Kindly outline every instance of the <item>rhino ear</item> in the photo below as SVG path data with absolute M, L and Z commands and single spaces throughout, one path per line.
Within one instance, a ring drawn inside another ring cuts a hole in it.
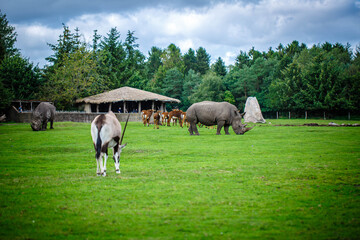
M 241 113 L 240 114 L 242 118 L 246 113 L 247 112 L 245 112 Z

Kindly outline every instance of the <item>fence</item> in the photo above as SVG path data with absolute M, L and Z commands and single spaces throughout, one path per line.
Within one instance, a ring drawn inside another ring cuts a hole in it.
M 330 120 L 328 119 L 350 120 L 359 120 L 360 118 L 360 114 L 359 112 L 331 111 L 299 111 L 295 112 L 287 111 L 274 111 L 270 112 L 262 112 L 264 118 L 267 119 L 319 119 Z
M 68 122 L 66 121 L 75 122 L 92 122 L 95 117 L 101 113 L 96 113 L 74 112 L 56 112 L 55 118 L 55 122 Z M 14 107 L 10 112 L 7 117 L 7 121 L 11 121 L 21 123 L 30 123 L 31 121 L 32 112 L 21 112 L 23 113 L 18 112 Z M 115 113 L 116 116 L 120 122 L 125 122 L 129 114 L 130 114 L 129 121 L 134 122 L 139 122 L 141 121 L 141 117 L 140 113 Z

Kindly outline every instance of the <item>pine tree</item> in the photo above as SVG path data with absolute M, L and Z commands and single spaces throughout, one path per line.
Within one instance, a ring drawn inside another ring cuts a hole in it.
M 74 37 L 74 34 L 70 31 L 69 27 L 64 24 L 63 25 L 63 33 L 59 36 L 58 43 L 56 44 L 52 44 L 48 43 L 48 45 L 54 53 L 50 57 L 44 58 L 51 63 L 53 64 L 51 65 L 49 71 L 52 67 L 56 67 L 56 65 L 61 66 L 63 65 L 63 62 L 65 58 L 69 57 L 70 54 L 78 50 L 79 48 L 79 36 Z
M 227 74 L 226 67 L 224 61 L 220 58 L 222 57 L 219 57 L 213 66 L 213 69 L 216 74 L 221 77 L 223 77 Z
M 17 34 L 15 31 L 15 27 L 11 26 L 10 26 L 5 14 L 2 14 L 0 9 L 0 65 L 2 61 L 6 56 L 13 56 L 19 53 L 18 49 L 14 47 L 16 46 L 15 45 Z
M 210 55 L 206 52 L 205 48 L 201 47 L 196 51 L 196 69 L 194 69 L 202 75 L 204 75 L 210 68 Z
M 187 53 L 184 54 L 183 58 L 185 66 L 185 74 L 187 74 L 192 68 L 192 70 L 196 70 L 196 66 L 197 60 L 196 61 L 195 51 L 191 48 L 190 48 Z

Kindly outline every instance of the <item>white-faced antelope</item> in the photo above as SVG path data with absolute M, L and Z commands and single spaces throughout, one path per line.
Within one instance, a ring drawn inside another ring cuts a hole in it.
M 122 150 L 127 144 L 122 145 L 123 138 L 126 128 L 129 117 L 126 122 L 124 130 L 121 136 L 121 125 L 113 112 L 108 112 L 110 113 L 98 115 L 91 124 L 91 133 L 94 146 L 96 152 L 95 156 L 97 163 L 97 176 L 106 176 L 106 164 L 108 156 L 108 148 L 113 148 L 113 158 L 114 160 L 116 173 L 120 173 L 120 157 Z M 103 156 L 104 158 L 104 164 L 103 161 Z
M 152 109 L 148 109 L 150 110 L 143 110 L 141 114 L 144 126 L 146 126 L 146 123 L 148 127 L 150 123 L 150 117 L 151 119 L 152 113 L 155 111 Z

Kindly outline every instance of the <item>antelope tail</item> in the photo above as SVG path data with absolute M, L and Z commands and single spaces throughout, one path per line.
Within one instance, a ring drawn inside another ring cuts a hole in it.
M 100 136 L 100 131 L 99 129 L 98 134 L 96 145 L 96 154 L 95 156 L 97 160 L 100 156 L 101 152 L 101 148 L 102 142 Z

